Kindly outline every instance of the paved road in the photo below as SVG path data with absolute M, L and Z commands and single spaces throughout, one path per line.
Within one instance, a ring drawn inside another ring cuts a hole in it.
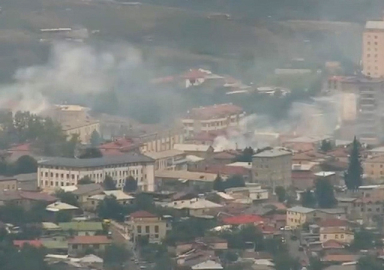
M 285 240 L 286 238 L 286 243 L 291 256 L 294 258 L 299 258 L 300 262 L 303 261 L 308 262 L 309 260 L 308 256 L 306 254 L 305 250 L 301 251 L 299 251 L 300 245 L 300 241 L 298 240 L 291 240 L 291 236 L 294 234 L 290 231 L 286 231 L 283 233 Z

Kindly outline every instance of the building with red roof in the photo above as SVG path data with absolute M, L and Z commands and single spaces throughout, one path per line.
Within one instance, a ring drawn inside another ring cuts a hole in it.
M 29 245 L 38 248 L 43 247 L 42 241 L 40 240 L 14 240 L 13 243 L 13 245 L 20 249 L 21 247 L 22 249 L 24 245 Z
M 237 216 L 227 217 L 222 219 L 222 223 L 226 225 L 241 225 L 252 224 L 256 225 L 259 224 L 264 223 L 264 218 L 261 217 L 256 215 L 239 215 Z
M 20 157 L 25 155 L 34 156 L 34 154 L 32 150 L 31 143 L 25 143 L 21 144 L 15 145 L 8 149 L 7 150 L 7 151 L 10 156 L 9 155 L 10 160 L 16 160 Z
M 141 144 L 132 139 L 128 138 L 120 137 L 119 138 L 115 138 L 112 142 L 105 143 L 99 146 L 100 151 L 102 152 L 103 156 L 112 155 L 121 155 L 128 152 L 133 151 L 139 151 L 140 146 Z
M 242 108 L 231 103 L 227 103 L 225 104 L 221 104 L 204 107 L 195 108 L 188 111 L 186 115 L 182 120 L 183 125 L 187 135 L 189 137 L 201 132 L 208 132 L 218 130 L 224 130 L 231 127 L 235 127 L 239 126 L 240 121 L 245 117 L 245 113 Z
M 345 228 L 349 227 L 349 223 L 348 220 L 342 219 L 327 219 L 320 221 L 318 224 L 320 228 L 341 228 L 339 227 Z

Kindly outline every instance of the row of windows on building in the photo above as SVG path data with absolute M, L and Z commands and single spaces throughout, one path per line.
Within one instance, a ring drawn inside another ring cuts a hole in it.
M 327 235 L 325 234 L 323 234 L 322 237 L 322 239 L 326 240 L 327 239 Z M 339 234 L 335 234 L 335 239 L 339 239 Z M 340 234 L 340 239 L 344 239 L 344 234 Z
M 51 173 L 45 172 L 41 172 L 40 174 L 42 178 L 43 176 L 48 177 L 50 174 L 50 177 L 54 177 L 64 179 L 70 179 L 74 180 L 75 179 L 79 180 L 79 175 L 72 174 L 66 173 L 68 174 L 60 173 L 62 174 L 56 173 L 54 174 L 52 171 Z M 105 175 L 113 177 L 134 175 L 139 175 L 140 170 L 136 169 L 133 170 L 128 171 L 106 172 L 105 171 Z M 101 178 L 103 177 L 103 173 L 93 173 L 95 174 L 83 175 L 92 178 Z M 141 174 L 142 174 L 144 170 L 142 168 L 141 170 Z
M 137 228 L 137 233 L 139 234 L 143 233 L 142 231 L 142 226 L 140 225 L 138 225 Z M 145 233 L 148 234 L 150 233 L 150 226 L 146 225 L 148 226 L 144 226 L 143 227 L 145 227 Z M 159 226 L 157 225 L 154 226 L 154 231 L 155 233 L 159 233 Z
M 143 166 L 143 164 L 141 163 L 137 163 L 129 163 L 117 164 L 101 166 L 89 168 L 87 169 L 92 171 L 97 170 L 101 170 L 107 168 L 119 168 L 128 167 L 139 166 Z M 40 165 L 39 163 L 39 168 L 53 169 L 60 170 L 73 170 L 73 167 L 52 166 L 48 165 Z M 86 170 L 86 169 L 87 168 L 83 169 Z

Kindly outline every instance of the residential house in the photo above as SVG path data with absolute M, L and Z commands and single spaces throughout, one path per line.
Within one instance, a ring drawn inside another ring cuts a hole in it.
M 0 176 L 0 191 L 14 191 L 18 189 L 18 183 L 16 178 L 14 177 Z
M 111 239 L 104 235 L 99 235 L 95 236 L 76 236 L 68 240 L 68 254 L 71 256 L 77 256 L 82 255 L 89 250 L 92 250 L 97 253 L 102 252 L 104 251 L 106 247 L 112 243 Z
M 281 186 L 287 187 L 292 185 L 291 175 L 292 159 L 292 153 L 282 148 L 273 148 L 271 149 L 267 149 L 254 155 L 252 161 L 253 181 L 259 183 L 264 186 L 272 187 Z
M 166 204 L 165 206 L 173 209 L 178 210 L 184 214 L 190 216 L 200 217 L 209 216 L 212 212 L 213 211 L 219 211 L 223 206 L 219 204 L 212 202 L 202 198 L 193 198 L 195 199 L 188 200 L 174 201 Z
M 52 222 L 42 222 L 41 226 L 42 230 L 42 235 L 45 236 L 50 236 L 54 235 L 59 234 L 62 232 L 62 229 L 56 224 Z
M 229 188 L 225 190 L 226 194 L 231 196 L 235 198 L 244 197 L 250 198 L 252 201 L 256 201 L 258 202 L 266 200 L 268 200 L 269 196 L 269 194 L 268 190 L 264 189 L 262 189 L 260 185 L 248 184 L 244 187 L 239 187 Z
M 89 197 L 88 196 L 87 201 L 84 205 L 84 208 L 89 211 L 95 211 L 99 203 L 104 200 L 104 198 L 108 196 L 112 196 L 115 197 L 116 201 L 122 205 L 129 205 L 133 203 L 134 197 L 125 193 L 121 190 L 112 190 L 108 191 L 104 190 L 101 194 L 97 194 Z
M 380 156 L 376 156 L 368 158 L 363 161 L 363 165 L 364 173 L 368 178 L 372 180 L 376 183 L 383 183 L 384 181 L 384 156 L 382 155 Z
M 38 184 L 40 188 L 55 188 L 67 186 L 78 185 L 78 181 L 82 178 L 86 176 L 90 177 L 95 183 L 102 183 L 107 175 L 113 178 L 118 188 L 122 188 L 127 177 L 132 176 L 138 180 L 138 186 L 140 191 L 154 191 L 154 160 L 141 154 L 133 153 L 129 153 L 124 155 L 100 157 L 101 158 L 83 159 L 56 157 L 51 157 L 43 158 L 38 161 Z
M 92 183 L 91 184 L 77 185 L 75 190 L 70 191 L 75 195 L 75 196 L 80 206 L 82 207 L 86 205 L 88 201 L 88 198 L 94 195 L 100 194 L 103 193 L 103 189 L 101 185 L 100 184 Z
M 316 163 L 307 163 L 305 164 L 293 164 L 292 167 L 292 171 L 291 175 L 292 179 L 292 186 L 300 190 L 305 190 L 314 187 L 314 183 L 315 177 L 314 167 L 316 167 Z
M 92 236 L 97 234 L 103 231 L 103 227 L 101 222 L 85 221 L 76 221 L 72 222 L 66 222 L 57 224 L 59 225 L 59 226 L 64 232 L 72 234 L 74 236 Z
M 60 213 L 65 213 L 73 217 L 75 214 L 81 212 L 81 210 L 76 206 L 71 205 L 66 203 L 60 202 L 56 202 L 51 204 L 46 207 L 46 211 L 50 212 L 51 218 L 58 217 L 56 216 Z
M 17 186 L 18 190 L 25 191 L 37 192 L 38 190 L 37 177 L 37 173 L 29 173 L 27 174 L 20 174 L 12 176 L 17 179 Z
M 190 171 L 195 171 L 209 173 L 219 175 L 224 178 L 228 178 L 235 175 L 239 175 L 243 177 L 245 181 L 250 182 L 251 182 L 252 176 L 252 170 L 250 169 L 245 168 L 241 166 L 229 166 L 218 164 L 207 164 L 204 166 L 200 166 L 197 168 L 191 168 Z
M 256 215 L 250 215 L 244 214 L 242 215 L 226 217 L 222 219 L 222 223 L 226 225 L 230 225 L 235 226 L 251 224 L 255 225 L 262 224 L 265 222 L 265 219 L 260 216 Z
M 226 104 L 220 104 L 211 106 L 195 108 L 188 111 L 181 121 L 184 127 L 186 137 L 191 137 L 195 134 L 202 132 L 208 132 L 216 130 L 222 130 L 233 127 L 238 127 L 241 120 L 245 117 L 245 113 L 243 109 L 230 103 Z
M 155 160 L 155 170 L 187 170 L 187 161 L 185 152 L 174 149 L 158 152 L 149 152 L 144 154 L 148 156 L 154 160 Z
M 134 242 L 138 241 L 140 237 L 148 237 L 149 243 L 160 243 L 166 237 L 167 229 L 167 222 L 160 217 L 151 213 L 144 211 L 138 211 L 129 215 L 129 217 L 126 223 L 128 227 L 129 234 Z
M 348 230 L 339 229 L 335 228 L 324 228 L 324 229 L 320 231 L 320 240 L 322 243 L 327 241 L 330 240 L 335 240 L 344 243 L 346 243 L 351 244 L 354 239 L 354 234 L 352 231 Z
M 141 144 L 133 139 L 124 137 L 118 137 L 113 139 L 111 142 L 107 142 L 102 144 L 98 147 L 101 152 L 104 156 L 119 155 L 124 155 L 124 153 L 133 152 L 140 152 L 140 148 Z
M 47 204 L 58 201 L 57 200 L 57 198 L 46 193 L 40 192 L 35 192 L 21 191 L 18 190 L 14 191 L 4 191 L 0 192 L 0 207 L 1 205 L 10 204 L 15 204 L 21 206 L 26 210 L 30 209 L 33 205 L 35 205 L 39 203 L 43 203 Z
M 328 209 L 316 209 L 316 216 L 315 221 L 318 220 L 337 219 L 346 219 L 346 213 L 344 209 L 342 208 L 332 208 Z
M 316 216 L 316 211 L 315 209 L 298 206 L 294 206 L 294 207 L 287 209 L 286 221 L 286 225 L 292 227 L 292 228 L 296 228 L 301 226 L 307 222 L 313 222 L 317 215 Z
M 333 185 L 340 185 L 341 183 L 341 179 L 337 176 L 336 172 L 330 171 L 319 171 L 321 172 L 317 172 L 314 174 L 316 178 L 316 180 L 327 180 Z
M 42 241 L 40 240 L 13 240 L 13 245 L 19 249 L 23 248 L 24 245 L 28 245 L 34 247 L 39 248 L 43 247 Z
M 207 158 L 211 156 L 212 155 L 214 150 L 212 146 L 208 145 L 188 144 L 175 144 L 173 147 L 173 149 L 184 152 L 187 155 L 191 155 L 203 158 Z
M 155 171 L 155 176 L 156 190 L 180 191 L 184 189 L 188 189 L 189 190 L 193 189 L 202 190 L 212 190 L 213 182 L 216 178 L 217 174 L 199 172 L 181 171 L 176 171 L 165 170 L 161 171 Z
M 205 237 L 200 237 L 195 239 L 195 242 L 200 244 L 200 243 L 205 245 L 214 250 L 227 250 L 228 248 L 228 241 L 225 239 L 224 239 L 217 237 L 211 236 L 213 237 L 207 236 Z

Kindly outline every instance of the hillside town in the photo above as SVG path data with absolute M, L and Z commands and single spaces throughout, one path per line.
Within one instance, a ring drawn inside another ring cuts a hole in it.
M 383 270 L 384 264 L 384 21 L 366 21 L 362 39 L 361 70 L 353 75 L 342 72 L 338 63 L 327 62 L 324 70 L 314 70 L 292 66 L 275 69 L 275 76 L 309 76 L 321 74 L 321 88 L 311 97 L 314 103 L 297 102 L 291 107 L 298 106 L 288 124 L 274 120 L 267 126 L 259 113 L 248 109 L 256 98 L 272 111 L 270 120 L 289 112 L 279 112 L 294 91 L 293 87 L 254 84 L 203 68 L 194 67 L 171 76 L 154 77 L 147 83 L 156 89 L 176 88 L 190 98 L 198 96 L 199 106 L 187 108 L 170 122 L 143 123 L 129 117 L 98 111 L 83 104 L 51 103 L 37 114 L 21 108 L 17 100 L 10 100 L 0 109 L 0 270 L 325 270 Z M 154 108 L 148 108 L 148 117 L 155 117 Z M 209 97 L 218 103 L 208 104 L 204 97 Z M 311 88 L 303 94 L 312 95 Z

